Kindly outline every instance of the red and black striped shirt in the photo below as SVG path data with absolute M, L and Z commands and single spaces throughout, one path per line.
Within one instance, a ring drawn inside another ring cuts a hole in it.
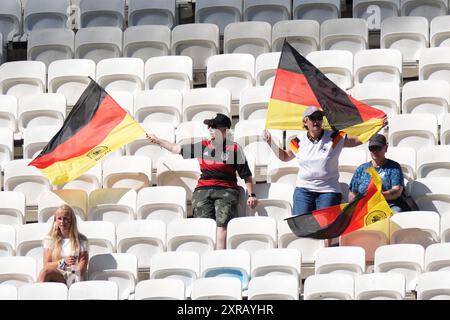
M 236 143 L 228 144 L 224 144 L 222 150 L 216 149 L 211 140 L 202 140 L 201 142 L 190 144 L 182 145 L 181 150 L 181 154 L 185 159 L 196 158 L 199 162 L 201 171 L 201 175 L 196 188 L 212 187 L 225 188 L 238 188 L 236 174 L 237 171 L 241 179 L 245 179 L 253 175 L 251 172 L 244 154 L 241 148 Z

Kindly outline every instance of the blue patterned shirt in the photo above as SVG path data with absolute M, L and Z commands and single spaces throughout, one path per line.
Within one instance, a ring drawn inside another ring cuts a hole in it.
M 404 187 L 404 177 L 400 165 L 396 162 L 387 158 L 384 165 L 380 167 L 375 167 L 382 180 L 382 191 L 388 190 L 395 186 L 400 186 Z M 354 193 L 365 194 L 370 181 L 370 175 L 365 171 L 372 165 L 371 161 L 363 164 L 358 167 L 353 175 L 352 179 L 350 183 L 349 190 Z

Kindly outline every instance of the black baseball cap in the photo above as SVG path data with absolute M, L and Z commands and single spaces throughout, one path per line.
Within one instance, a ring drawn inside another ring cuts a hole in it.
M 204 124 L 205 124 L 211 127 L 216 128 L 220 127 L 231 128 L 231 121 L 229 117 L 224 114 L 220 113 L 217 113 L 216 117 L 211 119 L 208 119 L 204 120 Z
M 387 145 L 386 137 L 384 135 L 378 134 L 376 134 L 370 138 L 369 143 L 369 148 L 372 146 L 376 146 L 383 147 Z

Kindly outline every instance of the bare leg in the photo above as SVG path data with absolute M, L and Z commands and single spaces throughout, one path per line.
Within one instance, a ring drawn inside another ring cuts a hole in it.
M 216 236 L 216 250 L 226 249 L 226 237 L 227 231 L 226 227 L 217 227 Z
M 64 283 L 66 282 L 63 276 L 60 271 L 57 270 L 52 268 L 44 268 L 40 273 L 38 278 L 38 282 L 59 282 Z

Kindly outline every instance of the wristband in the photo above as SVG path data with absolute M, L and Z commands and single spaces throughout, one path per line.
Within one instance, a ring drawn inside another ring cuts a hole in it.
M 255 197 L 256 199 L 256 194 L 254 193 L 252 193 L 248 195 L 249 199 L 251 197 Z

